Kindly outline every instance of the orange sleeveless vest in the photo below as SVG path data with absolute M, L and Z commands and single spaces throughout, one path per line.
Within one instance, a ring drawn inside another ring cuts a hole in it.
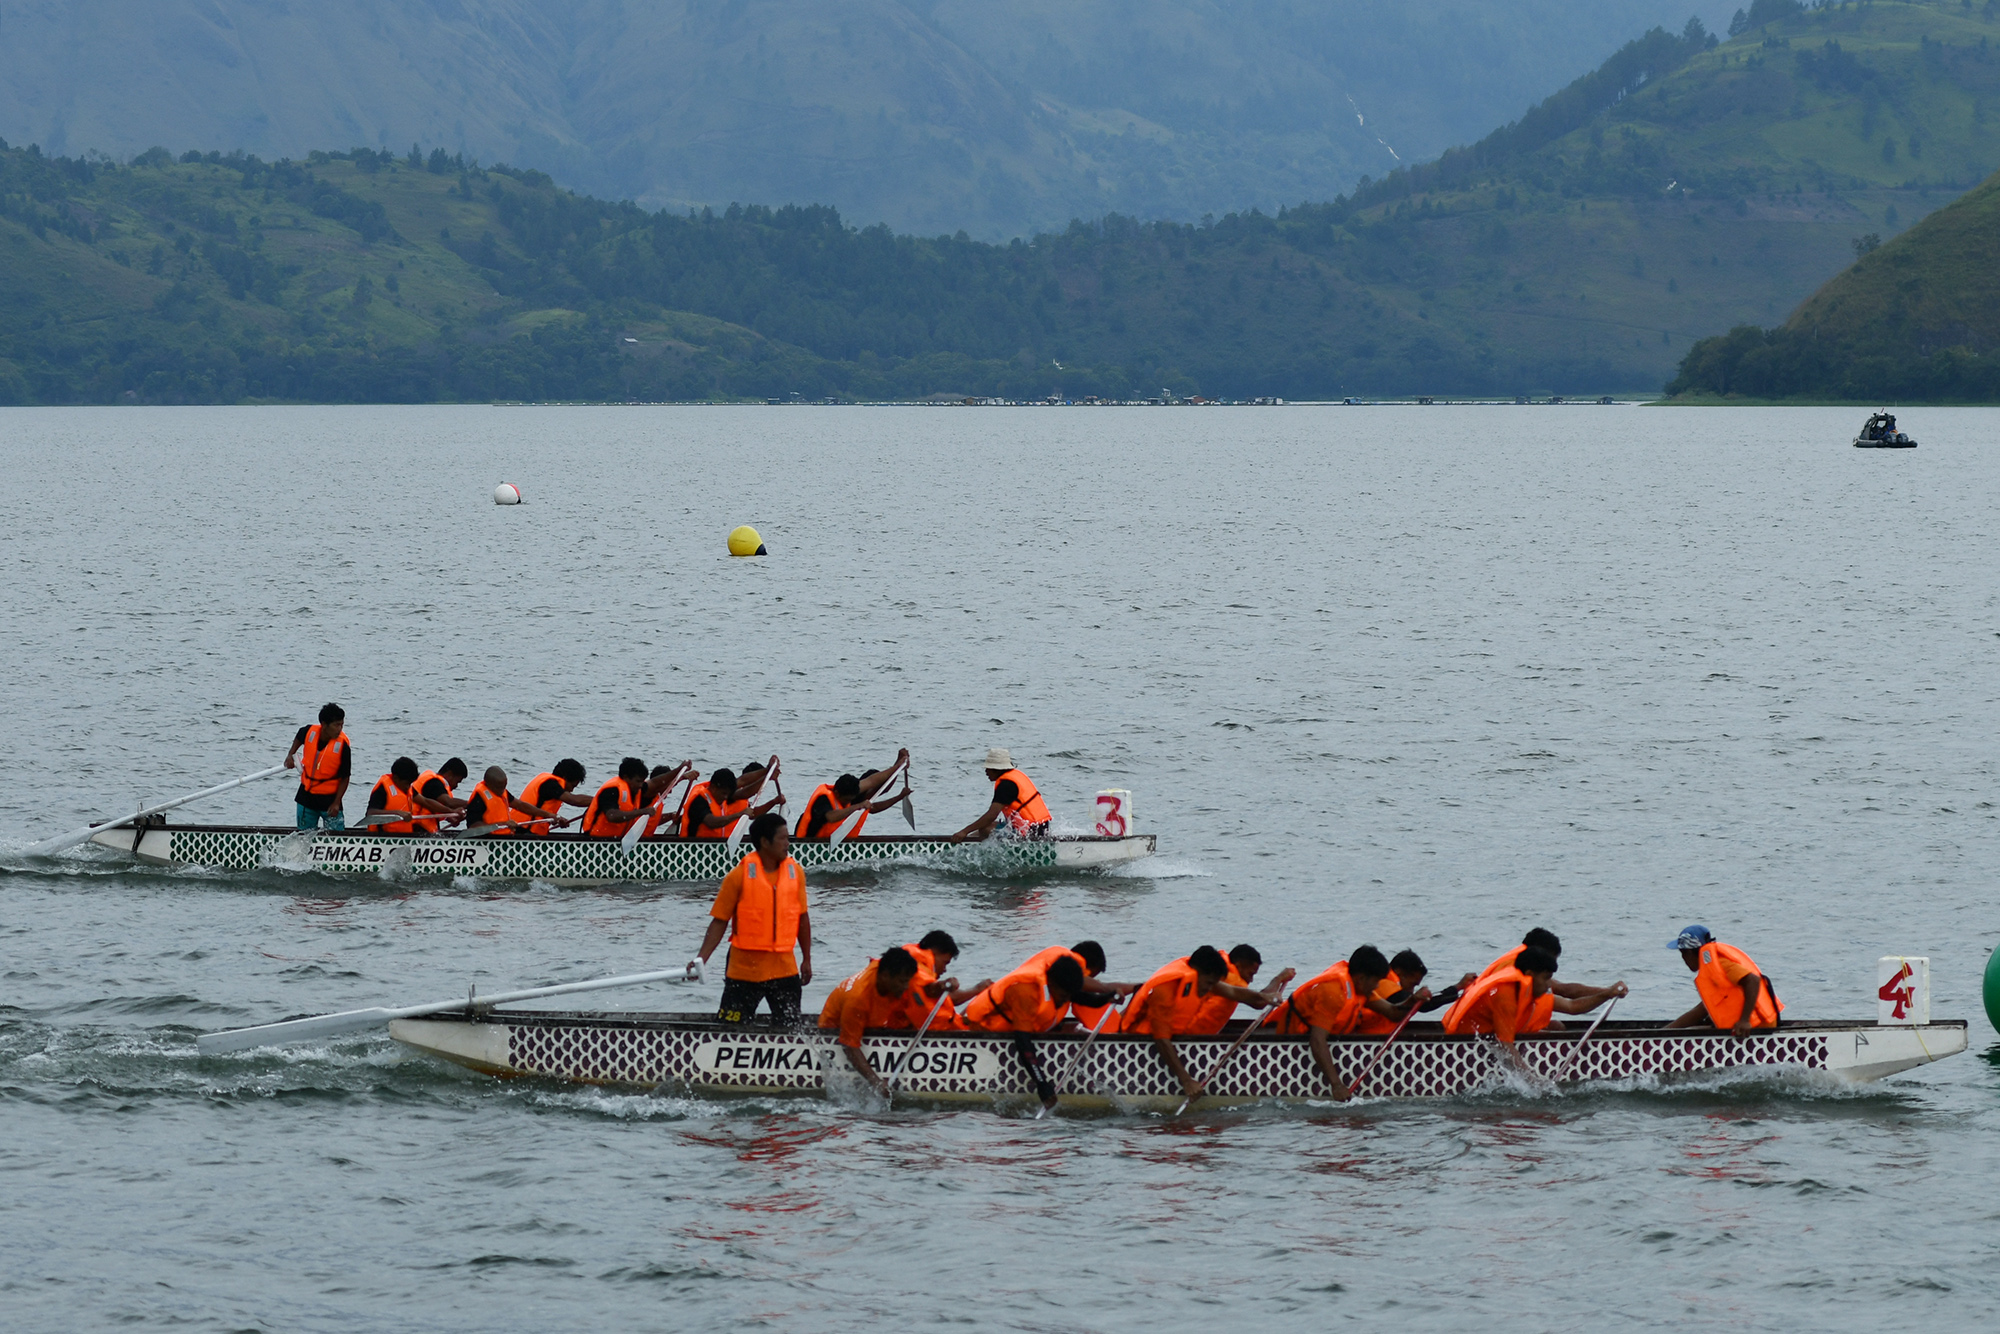
M 410 790 L 401 788 L 396 784 L 393 774 L 384 774 L 371 791 L 370 808 L 384 812 L 409 812 L 414 810 Z M 415 832 L 416 824 L 408 820 L 383 823 L 373 826 L 374 832 L 392 834 L 409 834 Z M 381 804 L 379 808 L 373 807 L 377 793 L 381 795 Z
M 417 810 L 413 795 L 422 789 L 431 779 L 436 779 L 441 783 L 445 782 L 435 770 L 423 770 L 411 790 L 412 798 L 410 806 L 404 809 Z M 420 818 L 412 822 L 414 830 L 434 834 L 438 832 L 441 817 L 434 816 L 428 819 Z
M 995 780 L 996 793 L 999 783 L 1013 781 L 1017 790 L 1016 801 L 1003 809 L 1003 814 L 1017 834 L 1027 834 L 1035 826 L 1048 824 L 1052 817 L 1037 788 L 1019 769 L 1010 769 Z
M 1712 1025 L 1719 1029 L 1733 1028 L 1741 1014 L 1743 995 L 1740 985 L 1729 981 L 1721 968 L 1721 962 L 1726 958 L 1757 974 L 1763 981 L 1752 1017 L 1751 1028 L 1773 1028 L 1784 1006 L 1776 1000 L 1768 979 L 1744 951 L 1717 941 L 1702 946 L 1695 982 Z
M 681 819 L 680 832 L 682 838 L 727 839 L 733 821 L 749 809 L 749 800 L 743 799 L 726 804 L 713 794 L 709 782 L 702 782 L 690 791 Z M 723 817 L 729 822 L 717 827 L 706 827 L 698 832 L 693 831 L 693 805 L 697 798 L 705 798 L 709 804 L 711 817 Z
M 1196 991 L 1198 975 L 1185 956 L 1160 968 L 1133 995 L 1125 1017 L 1131 1026 L 1125 1031 L 1151 1033 L 1152 1016 L 1147 1012 L 1159 994 L 1165 993 L 1171 998 L 1162 1002 L 1168 1006 L 1168 1026 L 1173 1037 L 1202 1031 L 1196 1027 L 1202 1010 L 1211 998 L 1199 996 Z
M 1387 1018 L 1364 1006 L 1357 1018 L 1355 1031 L 1372 1034 L 1386 1034 L 1394 1030 L 1399 1021 Z M 1394 971 L 1377 986 L 1373 998 L 1390 1001 L 1400 992 L 1413 989 Z
M 342 750 L 350 748 L 344 730 L 322 748 L 322 725 L 316 723 L 308 727 L 300 759 L 300 776 L 302 788 L 311 795 L 329 795 L 336 791 L 339 785 L 338 773 Z
M 1515 1010 L 1514 1032 L 1518 1036 L 1538 1031 L 1545 1027 L 1553 1012 L 1553 995 L 1533 996 L 1533 976 L 1511 967 L 1489 973 L 1477 980 L 1445 1012 L 1442 1025 L 1447 1033 L 1488 1033 L 1496 1031 L 1491 1016 L 1491 1005 L 1511 1004 Z
M 1202 1034 L 1220 1034 L 1234 1015 L 1239 1003 L 1219 995 L 1212 995 L 1205 999 L 1190 1031 Z M 1230 960 L 1224 982 L 1239 987 L 1248 985 L 1234 963 Z
M 547 804 L 535 803 L 531 797 L 545 782 L 554 781 L 561 788 L 562 780 L 551 772 L 542 772 L 523 786 L 523 800 L 552 816 L 560 815 L 562 802 L 560 793 Z M 545 837 L 553 831 L 553 821 L 538 821 L 530 821 L 525 827 L 525 832 Z
M 839 809 L 840 803 L 831 784 L 822 784 L 814 790 L 805 803 L 805 809 L 794 830 L 793 838 L 827 838 L 838 826 L 838 822 L 826 823 L 814 829 L 811 824 L 814 803 L 822 796 L 826 797 L 830 809 Z M 859 818 L 849 833 L 849 837 L 859 834 L 866 823 L 868 815 L 864 804 Z
M 1031 982 L 1039 991 L 1037 1009 L 1030 1017 L 1030 1031 L 1046 1031 L 1062 1017 L 1063 1012 L 1053 1004 L 1048 991 L 1047 970 L 1056 958 L 1065 956 L 1076 959 L 1081 968 L 1083 960 L 1071 951 L 1058 947 L 1052 947 L 1037 953 L 1016 969 L 996 981 L 968 1002 L 962 1016 L 967 1027 L 997 1032 L 1012 1031 L 1013 1020 L 1000 1008 L 998 997 Z
M 744 858 L 745 882 L 735 910 L 731 940 L 735 948 L 767 952 L 790 952 L 797 943 L 799 918 L 804 914 L 803 872 L 796 860 L 788 856 L 775 875 L 765 872 L 761 857 L 753 851 Z
M 1327 987 L 1337 987 L 1342 1000 L 1326 1030 L 1333 1035 L 1353 1031 L 1357 1016 L 1365 1011 L 1365 998 L 1353 985 L 1348 962 L 1342 960 L 1297 987 L 1285 1004 L 1275 1007 L 1263 1022 L 1272 1024 L 1282 1033 L 1306 1033 L 1311 1026 L 1296 1008 L 1297 1002 L 1311 993 Z
M 473 789 L 469 799 L 468 824 L 479 824 L 494 825 L 507 823 L 517 818 L 504 794 L 495 794 L 483 781 Z M 496 834 L 513 832 L 495 830 Z
M 606 791 L 616 789 L 617 795 L 615 809 L 633 809 L 636 805 L 636 796 L 630 784 L 622 778 L 614 778 L 600 787 L 588 810 L 583 831 L 587 836 L 603 838 L 620 838 L 635 821 L 617 821 L 604 816 L 598 801 Z

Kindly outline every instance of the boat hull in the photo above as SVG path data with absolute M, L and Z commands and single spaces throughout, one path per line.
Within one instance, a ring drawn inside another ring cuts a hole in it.
M 745 854 L 720 840 L 641 839 L 628 854 L 619 842 L 562 835 L 540 838 L 429 837 L 227 826 L 164 826 L 102 830 L 91 841 L 153 865 L 239 871 L 276 869 L 391 878 L 470 875 L 485 880 L 534 881 L 566 886 L 720 880 Z M 836 846 L 825 840 L 793 840 L 792 854 L 808 872 L 913 861 L 945 865 L 977 874 L 1011 875 L 1023 872 L 1087 870 L 1143 858 L 1155 852 L 1156 835 L 1082 836 L 1041 840 L 997 839 L 975 844 L 954 844 L 942 837 L 849 838 Z
M 829 1039 L 811 1030 L 730 1029 L 703 1015 L 499 1012 L 394 1021 L 390 1036 L 414 1050 L 490 1075 L 723 1096 L 825 1095 L 830 1061 L 836 1084 L 859 1083 Z M 1524 1065 L 1539 1076 L 1555 1077 L 1576 1057 L 1567 1079 L 1608 1080 L 1748 1068 L 1814 1070 L 1859 1083 L 1875 1080 L 1965 1050 L 1966 1024 L 1956 1021 L 1915 1027 L 1836 1022 L 1787 1024 L 1781 1032 L 1738 1039 L 1709 1030 L 1666 1030 L 1657 1023 L 1606 1024 L 1579 1050 L 1580 1028 L 1525 1038 L 1517 1044 Z M 920 1100 L 1003 1104 L 1034 1097 L 1031 1082 L 1009 1036 L 934 1032 L 919 1046 L 898 1090 Z M 1383 1056 L 1363 1092 L 1373 1097 L 1440 1098 L 1476 1092 L 1506 1079 L 1500 1050 L 1490 1040 L 1446 1035 L 1434 1024 L 1414 1024 Z M 1092 1040 L 1058 1097 L 1063 1105 L 1081 1109 L 1172 1110 L 1182 1098 L 1149 1037 L 1117 1034 Z M 1211 1082 L 1203 1107 L 1327 1101 L 1332 1095 L 1304 1037 L 1261 1033 L 1248 1039 Z M 1356 1079 L 1381 1046 L 1379 1036 L 1334 1037 L 1329 1045 L 1344 1082 Z M 869 1033 L 862 1049 L 876 1071 L 888 1074 L 911 1055 L 911 1034 Z M 1187 1069 L 1208 1072 L 1234 1038 L 1230 1035 L 1182 1039 L 1177 1045 Z M 1050 1035 L 1034 1039 L 1044 1070 L 1052 1079 L 1069 1067 L 1082 1035 Z

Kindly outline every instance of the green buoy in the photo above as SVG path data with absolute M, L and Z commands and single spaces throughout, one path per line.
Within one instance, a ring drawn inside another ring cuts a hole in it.
M 1996 1028 L 2000 1028 L 2000 949 L 1996 949 L 1990 956 L 1984 973 L 1983 988 L 1984 1007 L 1989 1018 Z

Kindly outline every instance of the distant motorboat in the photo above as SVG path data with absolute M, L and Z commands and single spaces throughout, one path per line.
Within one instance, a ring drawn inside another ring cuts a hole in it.
M 1861 432 L 1852 443 L 1857 448 L 1907 449 L 1916 447 L 1917 442 L 1898 430 L 1895 415 L 1879 411 L 1869 417 Z

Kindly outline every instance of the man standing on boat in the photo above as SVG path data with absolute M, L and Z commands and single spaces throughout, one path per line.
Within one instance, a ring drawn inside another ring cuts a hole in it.
M 985 777 L 994 784 L 992 802 L 982 816 L 951 837 L 951 842 L 980 841 L 988 838 L 1004 818 L 1008 830 L 1020 838 L 1048 838 L 1052 817 L 1036 786 L 1015 766 L 1007 748 L 989 749 L 985 762 Z
M 1696 974 L 1695 982 L 1701 1001 L 1697 1006 L 1665 1025 L 1668 1029 L 1685 1028 L 1705 1023 L 1717 1029 L 1727 1029 L 1740 1040 L 1753 1028 L 1776 1029 L 1783 1006 L 1766 976 L 1744 951 L 1716 940 L 1704 925 L 1689 925 L 1669 946 L 1678 949 L 1688 969 Z
M 351 747 L 344 731 L 344 712 L 337 703 L 326 703 L 319 712 L 317 724 L 300 727 L 284 760 L 285 768 L 300 768 L 300 784 L 295 796 L 297 829 L 308 830 L 323 827 L 330 830 L 344 830 L 343 798 L 350 782 L 352 763 Z
M 753 850 L 721 882 L 698 958 L 704 965 L 728 931 L 731 940 L 717 1022 L 738 1026 L 747 1024 L 761 1003 L 768 1006 L 773 1027 L 792 1028 L 800 1024 L 802 990 L 812 979 L 811 936 L 804 872 L 790 854 L 790 838 L 782 817 L 768 811 L 753 820 L 748 834 Z

